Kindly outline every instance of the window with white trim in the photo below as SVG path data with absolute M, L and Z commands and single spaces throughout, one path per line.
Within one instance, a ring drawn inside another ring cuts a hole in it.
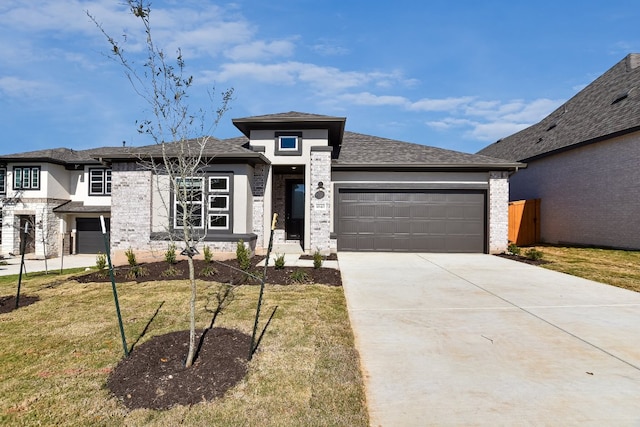
M 284 156 L 300 156 L 302 153 L 302 132 L 275 132 L 275 155 Z
M 197 229 L 204 229 L 203 219 L 204 207 L 204 178 L 198 177 L 190 177 L 188 178 L 177 178 L 176 183 L 174 197 L 174 228 L 181 228 L 186 222 L 186 225 Z
M 111 195 L 111 169 L 89 169 L 89 195 L 95 195 L 99 196 L 106 195 Z
M 41 168 L 38 166 L 23 166 L 19 167 L 13 167 L 13 190 L 40 190 L 40 172 Z
M 210 176 L 208 179 L 208 228 L 211 230 L 230 230 L 230 225 L 229 221 L 230 215 L 230 176 Z
M 6 195 L 6 169 L 0 169 L 0 194 L 4 195 L 5 193 Z
M 212 174 L 204 177 L 194 177 L 177 180 L 174 193 L 173 226 L 177 229 L 181 228 L 185 219 L 184 206 L 187 210 L 186 221 L 195 229 L 205 229 L 210 233 L 225 232 L 231 232 L 232 228 L 232 201 L 231 197 L 232 189 L 232 174 Z M 181 204 L 179 200 L 185 200 Z

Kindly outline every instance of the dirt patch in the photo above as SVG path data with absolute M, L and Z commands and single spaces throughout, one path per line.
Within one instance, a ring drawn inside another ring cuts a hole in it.
M 12 312 L 16 309 L 16 296 L 4 296 L 0 298 L 0 314 Z M 32 304 L 40 300 L 38 296 L 21 295 L 19 299 L 19 308 L 27 306 Z
M 133 350 L 128 357 L 122 360 L 111 373 L 107 382 L 107 388 L 128 408 L 166 409 L 176 405 L 190 405 L 220 397 L 229 389 L 239 382 L 247 374 L 247 361 L 251 337 L 239 331 L 225 328 L 214 328 L 206 331 L 196 360 L 192 367 L 185 369 L 184 364 L 188 349 L 189 331 L 180 331 L 154 337 Z M 203 330 L 197 332 L 197 343 L 202 338 Z
M 286 267 L 280 270 L 272 266 L 267 268 L 267 283 L 279 285 L 304 284 L 322 284 L 330 286 L 342 286 L 340 270 L 330 268 L 294 267 Z M 117 282 L 133 281 L 142 282 L 172 280 L 185 280 L 189 278 L 187 260 L 182 260 L 171 266 L 163 261 L 139 264 L 138 276 L 133 274 L 130 266 L 123 266 L 115 268 L 115 277 Z M 202 260 L 194 260 L 194 266 L 196 278 L 202 280 L 236 285 L 240 284 L 257 285 L 259 281 L 248 276 L 240 270 L 237 260 L 231 260 L 208 263 Z M 74 279 L 81 283 L 98 282 L 109 282 L 110 278 L 108 271 L 102 271 L 76 276 Z M 250 272 L 256 276 L 261 277 L 265 268 L 256 266 L 264 257 L 253 257 Z

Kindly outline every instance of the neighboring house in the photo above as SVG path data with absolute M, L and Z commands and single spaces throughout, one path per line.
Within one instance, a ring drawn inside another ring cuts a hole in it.
M 638 217 L 640 203 L 640 54 L 630 54 L 540 122 L 481 150 L 479 154 L 527 163 L 527 167 L 513 176 L 510 182 L 510 200 L 541 199 L 541 239 L 545 242 L 634 249 L 640 249 L 640 223 Z
M 274 237 L 275 243 L 296 243 L 307 252 L 356 251 L 466 252 L 489 253 L 506 250 L 509 174 L 523 164 L 484 156 L 464 153 L 344 131 L 346 118 L 291 112 L 232 120 L 244 136 L 223 140 L 210 138 L 203 152 L 206 162 L 201 174 L 184 181 L 199 194 L 192 203 L 200 214 L 194 225 L 203 243 L 218 251 L 232 252 L 240 238 L 259 251 L 267 247 L 273 212 L 279 215 Z M 128 249 L 166 251 L 170 229 L 179 227 L 175 213 L 180 208 L 173 197 L 168 177 L 149 170 L 140 159 L 161 159 L 160 145 L 153 146 L 105 148 L 82 151 L 58 149 L 0 157 L 0 168 L 6 181 L 2 243 L 3 252 L 16 252 L 19 244 L 18 228 L 26 219 L 36 224 L 35 239 L 37 243 L 42 229 L 51 229 L 48 254 L 58 253 L 63 246 L 61 236 L 70 236 L 71 247 L 64 250 L 76 253 L 99 251 L 102 241 L 99 232 L 99 214 L 110 218 L 111 249 L 116 254 Z M 25 185 L 25 169 L 30 180 L 37 174 L 38 182 Z M 170 155 L 174 144 L 165 144 Z

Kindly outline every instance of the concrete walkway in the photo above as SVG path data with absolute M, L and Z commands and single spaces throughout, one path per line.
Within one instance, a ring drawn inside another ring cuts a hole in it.
M 640 294 L 489 255 L 434 254 L 340 253 L 339 260 L 348 307 L 365 378 L 368 404 L 372 426 L 513 426 L 603 426 L 640 426 Z
M 61 266 L 65 269 L 72 268 L 96 266 L 96 255 L 69 255 L 62 258 L 53 258 L 47 259 L 47 263 L 45 267 L 45 260 L 25 259 L 25 264 L 26 272 L 29 273 L 45 271 L 48 266 L 49 271 L 59 270 Z M 18 274 L 20 273 L 20 268 L 21 256 L 16 256 L 14 257 L 8 257 L 3 260 L 7 262 L 7 265 L 0 265 L 0 276 Z

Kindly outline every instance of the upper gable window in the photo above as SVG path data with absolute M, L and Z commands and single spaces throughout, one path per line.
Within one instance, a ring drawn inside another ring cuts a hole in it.
M 40 172 L 41 168 L 33 166 L 27 166 L 23 167 L 13 167 L 13 190 L 40 190 Z
M 111 195 L 111 169 L 89 169 L 89 195 L 95 195 L 100 196 L 107 195 Z
M 275 135 L 275 144 L 276 142 L 275 151 L 275 155 L 291 155 L 298 156 L 302 154 L 302 132 L 277 132 Z
M 0 194 L 6 194 L 6 169 L 0 169 Z

